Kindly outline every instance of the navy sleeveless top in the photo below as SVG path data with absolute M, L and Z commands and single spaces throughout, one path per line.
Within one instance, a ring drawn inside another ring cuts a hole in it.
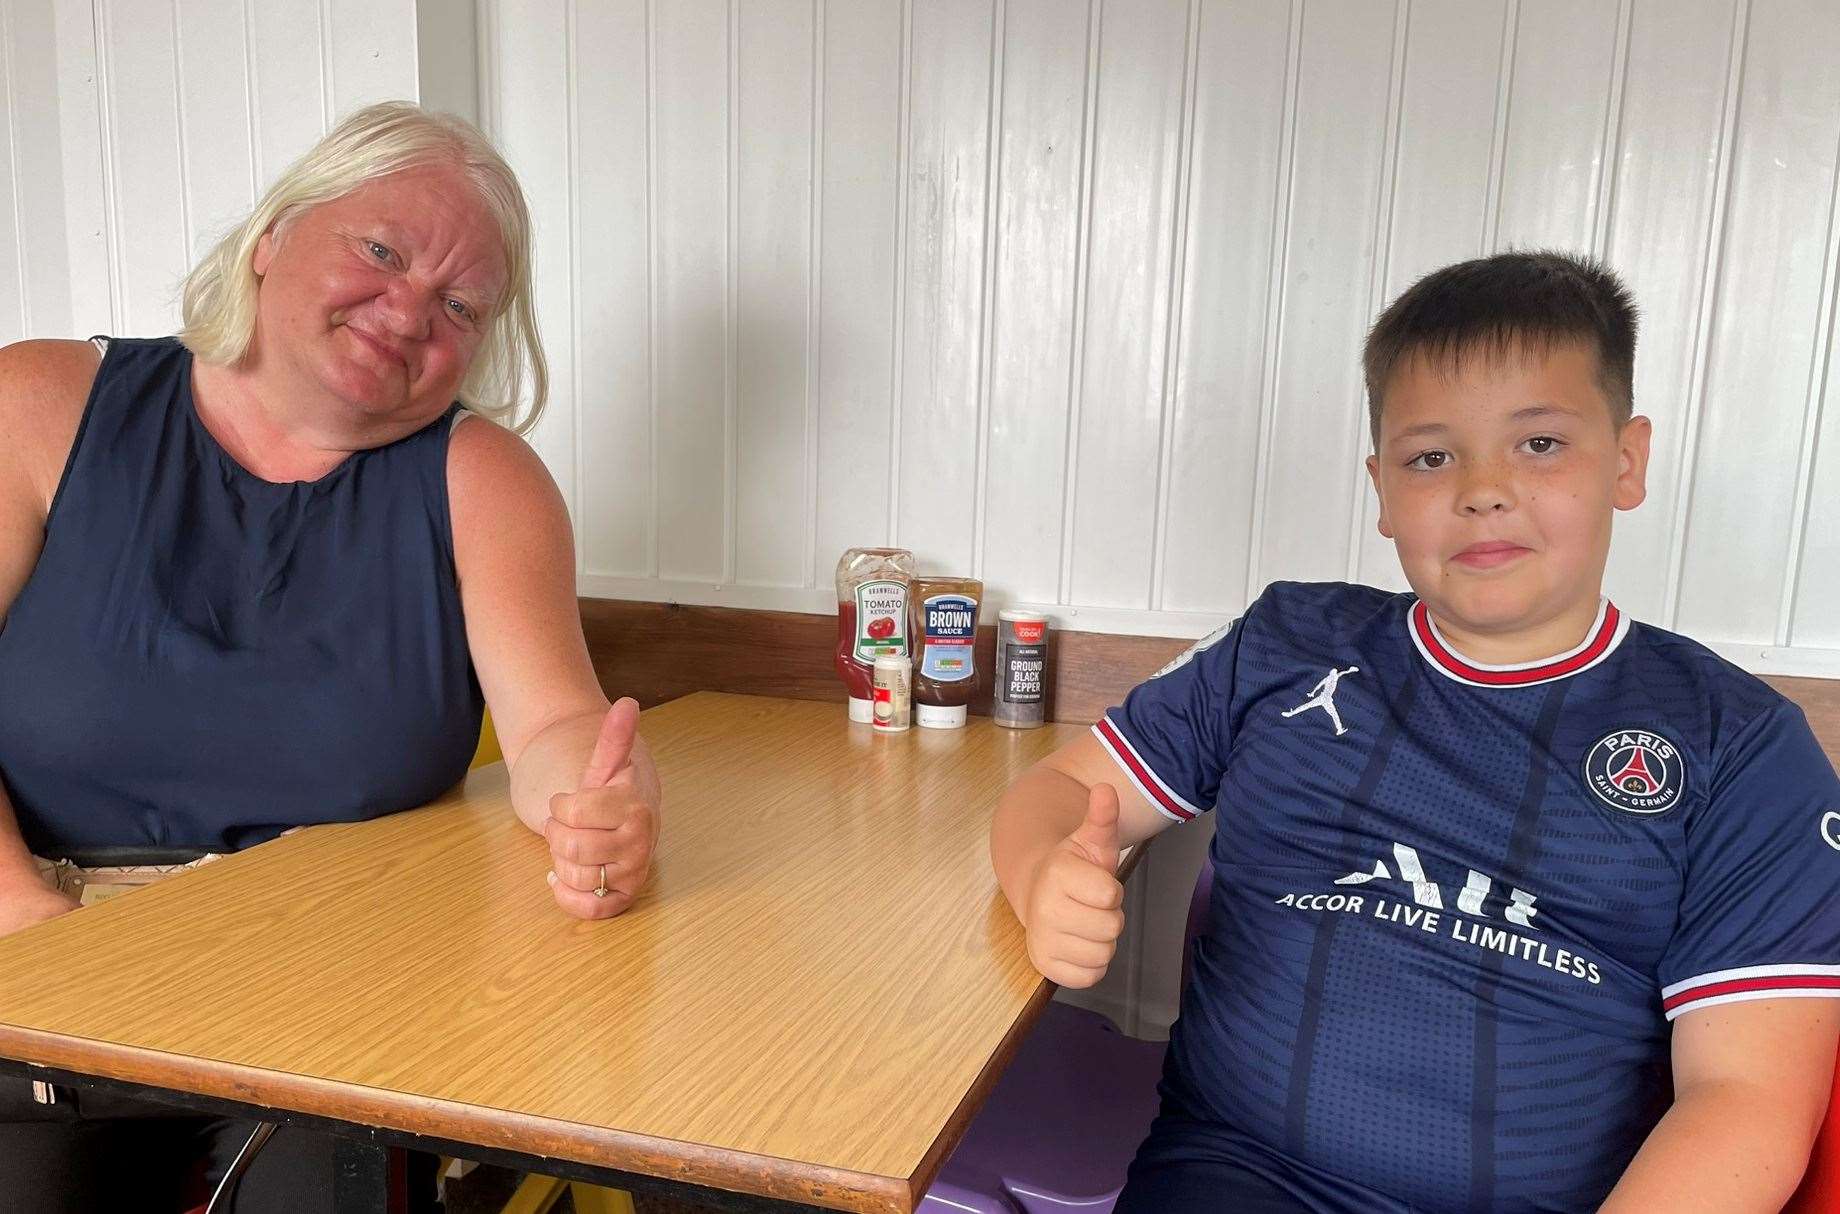
M 459 404 L 429 426 L 387 446 L 354 454 L 317 482 L 270 483 L 245 470 L 198 420 L 191 394 L 192 357 L 176 338 L 109 342 L 48 519 L 43 552 L 0 628 L 0 769 L 30 849 L 52 857 L 69 847 L 138 846 L 236 850 L 298 825 L 370 818 L 421 805 L 462 779 L 478 740 L 483 700 L 469 658 L 454 562 L 446 479 L 447 448 Z

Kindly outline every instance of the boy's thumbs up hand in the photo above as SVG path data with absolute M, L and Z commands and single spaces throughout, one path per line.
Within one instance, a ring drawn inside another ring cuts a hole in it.
M 1030 959 L 1042 975 L 1064 987 L 1090 987 L 1106 973 L 1123 927 L 1123 886 L 1116 876 L 1119 853 L 1119 801 L 1114 787 L 1101 783 L 1090 789 L 1086 814 L 1081 824 L 1043 859 L 1035 873 L 1026 902 L 1025 928 Z
M 1109 873 L 1115 872 L 1119 859 L 1118 825 L 1120 809 L 1115 789 L 1111 785 L 1101 784 L 1090 790 L 1086 816 L 1080 827 L 1069 837 L 1068 842 L 1084 853 L 1091 862 Z
M 570 913 L 583 918 L 607 918 L 631 906 L 648 877 L 658 832 L 659 792 L 655 780 L 633 763 L 639 715 L 637 701 L 622 697 L 606 713 L 577 791 L 554 794 L 543 830 L 553 860 L 550 881 L 556 901 Z

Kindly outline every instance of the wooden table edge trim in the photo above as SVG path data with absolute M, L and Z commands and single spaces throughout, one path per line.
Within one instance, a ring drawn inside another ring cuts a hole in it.
M 919 1198 L 904 1179 L 849 1171 L 772 1156 L 757 1155 L 415 1095 L 32 1030 L 0 1023 L 0 1055 L 20 1062 L 334 1120 L 646 1175 L 671 1181 L 864 1214 L 909 1214 Z M 738 1160 L 752 1161 L 752 1171 L 735 1165 Z M 1014 1047 L 1006 1038 L 1004 1058 Z
M 947 1158 L 960 1142 L 966 1129 L 981 1110 L 1000 1077 L 1013 1060 L 1024 1039 L 1031 1033 L 1057 988 L 1044 979 L 1040 981 L 1022 1012 L 974 1080 L 933 1145 L 908 1181 L 909 1200 L 914 1208 L 918 1206 Z
M 962 1139 L 965 1130 L 981 1109 L 1002 1073 L 1008 1069 L 1023 1041 L 1034 1028 L 1058 988 L 1043 977 L 1038 983 L 1017 1019 L 967 1091 L 966 1095 L 947 1122 L 941 1134 L 909 1179 L 912 1203 L 917 1207 L 946 1158 Z M 1127 848 L 1121 859 L 1117 877 L 1121 883 L 1127 883 L 1138 868 L 1151 840 Z

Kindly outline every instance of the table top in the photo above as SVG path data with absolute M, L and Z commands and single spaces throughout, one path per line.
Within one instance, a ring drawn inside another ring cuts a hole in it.
M 101 1076 L 840 1209 L 910 1211 L 1046 996 L 987 862 L 987 827 L 996 798 L 1015 775 L 1079 731 L 1074 725 L 1011 732 L 976 717 L 966 729 L 877 736 L 833 704 L 702 693 L 646 711 L 641 722 L 665 785 L 664 828 L 652 884 L 625 915 L 595 924 L 566 918 L 549 898 L 546 848 L 511 813 L 504 765 L 483 768 L 433 806 L 364 823 L 315 827 L 0 940 L 0 1056 Z

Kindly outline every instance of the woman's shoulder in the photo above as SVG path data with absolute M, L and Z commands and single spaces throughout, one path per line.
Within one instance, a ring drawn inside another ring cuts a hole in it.
M 447 474 L 451 490 L 461 488 L 493 494 L 524 495 L 554 485 L 539 455 L 522 437 L 485 417 L 464 410 L 453 415 L 447 455 Z
M 73 444 L 102 357 L 96 346 L 88 341 L 37 339 L 0 346 L 0 429 L 9 439 L 0 452 L 0 474 L 9 478 L 15 491 L 24 487 L 48 507 Z
M 446 469 L 451 516 L 458 542 L 476 528 L 501 535 L 527 526 L 550 527 L 558 520 L 567 528 L 567 512 L 554 481 L 539 456 L 522 437 L 480 415 L 456 414 L 449 442 Z
M 103 356 L 96 343 L 84 340 L 47 339 L 30 339 L 0 346 L 0 396 L 10 396 L 22 388 L 37 391 L 62 388 L 77 393 L 79 408 Z

